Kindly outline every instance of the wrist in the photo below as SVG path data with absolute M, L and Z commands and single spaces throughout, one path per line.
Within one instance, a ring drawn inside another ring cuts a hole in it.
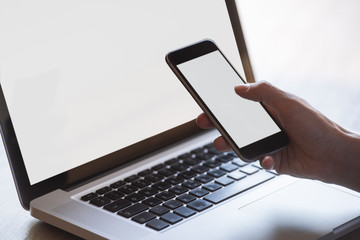
M 343 140 L 341 142 L 338 147 L 342 150 L 342 156 L 338 156 L 335 160 L 336 164 L 335 172 L 335 176 L 334 183 L 347 187 L 360 192 L 360 182 L 359 178 L 360 168 L 360 136 L 353 133 L 347 132 L 342 135 Z

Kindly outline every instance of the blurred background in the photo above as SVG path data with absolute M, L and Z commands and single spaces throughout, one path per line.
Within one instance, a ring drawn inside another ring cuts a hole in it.
M 256 80 L 266 80 L 305 99 L 331 119 L 345 127 L 354 131 L 360 132 L 360 109 L 358 105 L 360 98 L 360 17 L 359 13 L 360 7 L 360 2 L 355 0 L 295 0 L 291 1 L 281 0 L 238 0 L 237 2 L 254 71 Z

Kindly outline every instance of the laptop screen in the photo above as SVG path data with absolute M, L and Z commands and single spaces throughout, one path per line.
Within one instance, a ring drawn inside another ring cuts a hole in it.
M 40 1 L 17 4 L 10 1 L 2 4 L 0 11 L 0 79 L 29 180 L 32 185 L 126 147 L 194 119 L 201 111 L 167 66 L 164 60 L 166 53 L 177 48 L 205 38 L 213 39 L 236 68 L 241 73 L 241 64 L 226 7 L 225 1 L 192 0 L 174 1 L 161 0 L 150 1 Z

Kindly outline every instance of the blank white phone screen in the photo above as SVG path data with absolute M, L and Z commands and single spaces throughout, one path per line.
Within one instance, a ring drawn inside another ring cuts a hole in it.
M 218 120 L 225 130 L 231 137 L 237 145 L 240 148 L 272 135 L 281 131 L 269 115 L 259 103 L 247 100 L 240 97 L 235 93 L 234 88 L 237 85 L 243 83 L 237 74 L 218 50 L 210 53 L 180 64 L 177 66 L 194 89 Z

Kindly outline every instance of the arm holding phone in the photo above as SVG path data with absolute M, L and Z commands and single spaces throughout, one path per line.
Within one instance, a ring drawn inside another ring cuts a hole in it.
M 360 182 L 359 178 L 360 168 L 360 136 L 354 133 L 348 131 L 327 118 L 308 104 L 306 101 L 296 96 L 281 90 L 266 82 L 258 82 L 253 84 L 245 84 L 236 86 L 235 90 L 238 95 L 242 97 L 253 101 L 260 102 L 264 105 L 273 117 L 283 128 L 286 132 L 290 140 L 289 145 L 281 150 L 270 155 L 265 156 L 261 160 L 262 166 L 266 169 L 274 169 L 281 174 L 288 174 L 293 176 L 320 180 L 325 182 L 338 184 L 355 190 L 360 192 Z M 198 125 L 203 128 L 210 128 L 214 126 L 205 114 L 201 114 L 197 120 Z M 230 148 L 226 141 L 222 136 L 214 141 L 215 147 L 222 151 L 228 151 Z

